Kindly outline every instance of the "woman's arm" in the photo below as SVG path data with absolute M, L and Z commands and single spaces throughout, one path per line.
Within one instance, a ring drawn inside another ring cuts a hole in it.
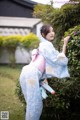
M 60 54 L 59 51 L 56 50 L 52 44 L 53 43 L 48 42 L 50 43 L 46 42 L 48 43 L 44 42 L 42 42 L 39 46 L 39 50 L 42 55 L 43 55 L 46 60 L 47 61 L 51 64 L 55 64 L 59 65 L 57 64 L 62 65 L 66 65 L 68 62 L 68 60 L 64 53 L 62 55 L 62 51 Z
M 64 42 L 62 50 L 63 53 L 66 54 L 66 49 L 68 41 L 70 37 L 71 36 L 68 36 L 64 38 Z

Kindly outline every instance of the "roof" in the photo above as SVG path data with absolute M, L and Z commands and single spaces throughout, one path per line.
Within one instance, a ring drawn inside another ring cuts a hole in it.
M 39 3 L 29 0 L 11 0 L 22 5 L 32 8 L 35 7 L 33 6 Z
M 32 18 L 28 18 L 14 17 L 0 17 L 0 27 L 21 27 L 28 28 L 32 28 L 36 25 L 41 22 L 41 19 Z
M 29 0 L 11 0 L 9 1 L 15 2 L 22 5 L 32 8 L 35 7 L 33 6 L 39 3 Z M 3 1 L 5 0 L 0 0 L 0 2 Z
M 4 36 L 13 35 L 25 35 L 29 34 L 31 30 L 26 28 L 25 29 L 23 28 L 9 28 L 5 27 L 7 28 L 0 28 L 0 36 Z

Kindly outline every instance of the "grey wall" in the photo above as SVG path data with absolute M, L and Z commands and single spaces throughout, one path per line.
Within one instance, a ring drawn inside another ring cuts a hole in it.
M 16 63 L 19 64 L 28 64 L 31 60 L 31 51 L 29 50 L 27 50 L 23 48 L 17 47 L 16 52 L 15 50 L 15 55 Z M 6 64 L 10 62 L 9 59 L 9 53 L 7 52 L 8 51 L 4 49 L 3 51 L 2 49 L 2 53 L 0 49 L 0 64 Z

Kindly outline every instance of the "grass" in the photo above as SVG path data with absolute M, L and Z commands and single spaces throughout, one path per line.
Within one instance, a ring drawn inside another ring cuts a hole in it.
M 23 104 L 19 99 L 15 92 L 16 88 L 17 81 L 18 81 L 21 70 L 22 67 L 20 67 L 12 68 L 6 65 L 4 66 L 1 65 L 0 68 L 0 111 L 9 111 L 9 119 L 12 120 L 23 120 L 25 119 L 25 115 L 24 106 Z

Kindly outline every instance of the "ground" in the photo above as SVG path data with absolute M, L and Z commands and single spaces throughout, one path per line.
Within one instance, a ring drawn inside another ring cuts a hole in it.
M 4 65 L 6 66 L 2 66 L 1 64 L 0 69 L 0 112 L 3 111 L 9 111 L 9 119 L 12 120 L 23 120 L 25 119 L 25 115 L 24 106 L 23 104 L 19 99 L 16 93 L 15 93 L 17 81 L 19 80 L 20 70 L 21 72 L 21 67 L 12 68 L 8 66 Z

